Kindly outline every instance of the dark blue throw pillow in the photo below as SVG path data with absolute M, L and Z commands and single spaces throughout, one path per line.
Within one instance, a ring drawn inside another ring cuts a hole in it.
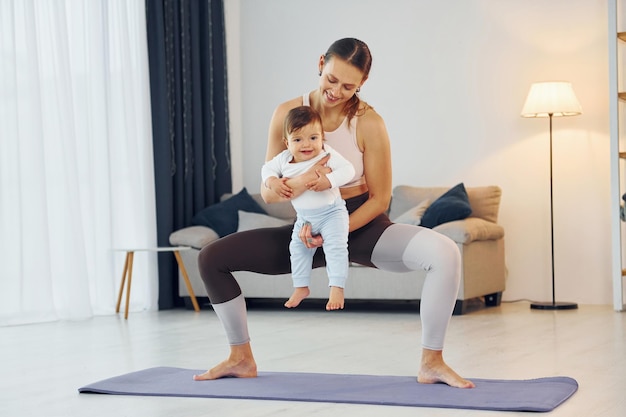
M 432 203 L 427 209 L 422 217 L 420 226 L 431 228 L 443 223 L 467 218 L 472 212 L 467 193 L 463 183 L 460 183 L 449 190 Z
M 212 229 L 221 237 L 235 232 L 238 227 L 238 210 L 249 212 L 267 214 L 265 210 L 252 198 L 244 187 L 239 193 L 219 203 L 208 206 L 196 214 L 192 219 L 192 225 L 199 225 L 208 227 Z

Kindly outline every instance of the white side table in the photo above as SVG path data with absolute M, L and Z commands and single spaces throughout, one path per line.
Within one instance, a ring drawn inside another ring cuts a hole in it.
M 122 251 L 126 252 L 126 256 L 125 261 L 122 278 L 120 286 L 116 308 L 116 313 L 119 313 L 120 309 L 121 301 L 125 283 L 126 283 L 126 290 L 125 311 L 124 318 L 128 319 L 128 314 L 132 275 L 134 255 L 135 252 L 173 252 L 184 280 L 195 311 L 199 312 L 200 310 L 185 267 L 179 252 L 185 250 L 192 249 L 189 247 L 180 246 L 176 247 L 164 247 L 142 248 L 114 249 L 116 251 Z

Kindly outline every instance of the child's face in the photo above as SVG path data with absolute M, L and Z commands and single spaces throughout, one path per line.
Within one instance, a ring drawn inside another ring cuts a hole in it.
M 287 148 L 294 157 L 293 162 L 299 162 L 309 160 L 319 155 L 323 147 L 323 134 L 321 126 L 318 122 L 314 122 L 307 125 L 298 130 L 293 131 L 286 140 Z

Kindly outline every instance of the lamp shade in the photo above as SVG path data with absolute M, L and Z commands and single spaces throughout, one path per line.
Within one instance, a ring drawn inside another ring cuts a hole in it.
M 536 117 L 548 117 L 551 115 L 555 117 L 564 116 L 574 116 L 582 113 L 582 108 L 573 90 L 571 83 L 560 81 L 552 81 L 550 82 L 540 82 L 532 84 L 522 111 L 521 116 L 529 118 Z

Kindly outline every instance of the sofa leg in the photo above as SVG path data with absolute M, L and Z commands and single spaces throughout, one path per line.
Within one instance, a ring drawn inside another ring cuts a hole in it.
M 466 300 L 456 300 L 455 307 L 454 305 L 453 315 L 462 315 L 466 313 L 467 307 L 468 304 Z
M 490 294 L 484 296 L 486 306 L 499 306 L 501 303 L 502 296 L 502 292 L 498 292 Z

